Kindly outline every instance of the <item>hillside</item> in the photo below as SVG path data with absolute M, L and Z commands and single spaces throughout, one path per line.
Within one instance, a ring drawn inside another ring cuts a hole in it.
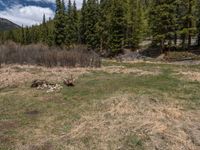
M 16 24 L 6 19 L 2 18 L 0 18 L 0 31 L 10 30 L 11 29 L 19 28 L 21 27 Z

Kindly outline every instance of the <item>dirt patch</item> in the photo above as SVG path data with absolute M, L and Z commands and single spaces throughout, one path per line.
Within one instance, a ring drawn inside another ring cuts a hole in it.
M 1 121 L 0 122 L 0 131 L 8 130 L 17 128 L 18 126 L 18 122 L 17 121 L 13 121 L 5 120 L 6 121 L 3 120 Z
M 24 113 L 27 115 L 31 116 L 35 116 L 41 113 L 37 110 L 28 110 Z
M 82 118 L 67 135 L 61 139 L 68 139 L 69 143 L 66 147 L 68 149 L 80 149 L 78 148 L 87 149 L 107 149 L 134 149 L 135 147 L 128 146 L 123 144 L 127 139 L 131 135 L 137 135 L 143 142 L 145 147 L 149 149 L 185 150 L 197 150 L 200 148 L 198 139 L 200 135 L 199 130 L 200 126 L 198 123 L 200 120 L 200 111 L 192 112 L 194 111 L 184 111 L 184 109 L 175 104 L 165 103 L 152 102 L 148 97 L 135 97 L 131 95 L 124 95 L 116 97 L 108 99 L 101 104 L 102 107 L 96 106 L 99 111 L 83 116 Z M 191 134 L 192 131 L 195 135 Z

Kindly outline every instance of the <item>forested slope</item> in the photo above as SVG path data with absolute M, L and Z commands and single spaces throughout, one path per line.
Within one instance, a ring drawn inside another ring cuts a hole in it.
M 67 4 L 60 0 L 56 0 L 56 10 L 54 19 L 50 21 L 46 21 L 45 14 L 44 17 L 43 22 L 40 26 L 24 27 L 20 30 L 5 33 L 0 35 L 0 38 L 2 42 L 10 40 L 24 44 L 41 43 L 63 47 L 72 47 L 75 45 L 87 45 L 88 48 L 102 53 L 106 53 L 112 56 L 119 54 L 126 48 L 134 50 L 139 48 L 141 43 L 148 38 L 152 42 L 151 46 L 157 47 L 162 52 L 170 50 L 176 50 L 180 49 L 185 50 L 189 50 L 195 46 L 200 46 L 200 4 L 199 0 L 161 0 L 163 1 L 152 0 L 148 1 L 144 0 L 101 0 L 100 2 L 96 0 L 83 0 L 83 5 L 80 11 L 76 7 L 76 2 L 73 3 L 69 0 Z

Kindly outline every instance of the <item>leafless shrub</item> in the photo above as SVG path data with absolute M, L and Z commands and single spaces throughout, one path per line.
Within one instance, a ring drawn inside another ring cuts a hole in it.
M 2 63 L 3 64 L 18 64 L 22 65 L 24 64 L 37 65 L 49 67 L 61 66 L 76 67 L 100 67 L 101 63 L 101 59 L 100 58 L 95 52 L 89 51 L 83 46 L 78 46 L 72 49 L 66 50 L 68 49 L 63 49 L 56 47 L 51 47 L 45 46 L 41 44 L 35 44 L 24 46 L 12 42 L 8 42 L 3 45 L 0 45 L 0 67 Z

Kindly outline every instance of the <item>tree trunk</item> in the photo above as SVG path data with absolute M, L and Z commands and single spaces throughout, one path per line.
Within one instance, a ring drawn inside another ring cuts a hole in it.
M 174 37 L 174 45 L 177 46 L 177 34 L 175 32 Z
M 200 44 L 200 34 L 199 32 L 197 42 L 199 48 Z
M 182 49 L 185 49 L 185 35 L 182 35 Z
M 188 12 L 188 16 L 189 14 L 188 19 L 188 49 L 190 49 L 191 43 L 191 38 L 192 38 L 190 29 L 192 28 L 192 20 L 190 16 L 192 13 L 192 0 L 189 0 L 189 6 L 188 10 L 189 8 Z
M 188 49 L 190 49 L 191 43 L 191 33 L 189 31 L 188 36 Z
M 160 42 L 161 48 L 161 55 L 164 51 L 163 52 L 164 48 L 164 40 L 161 40 L 161 44 Z
M 100 53 L 104 52 L 103 51 L 103 38 L 101 36 L 100 41 Z

